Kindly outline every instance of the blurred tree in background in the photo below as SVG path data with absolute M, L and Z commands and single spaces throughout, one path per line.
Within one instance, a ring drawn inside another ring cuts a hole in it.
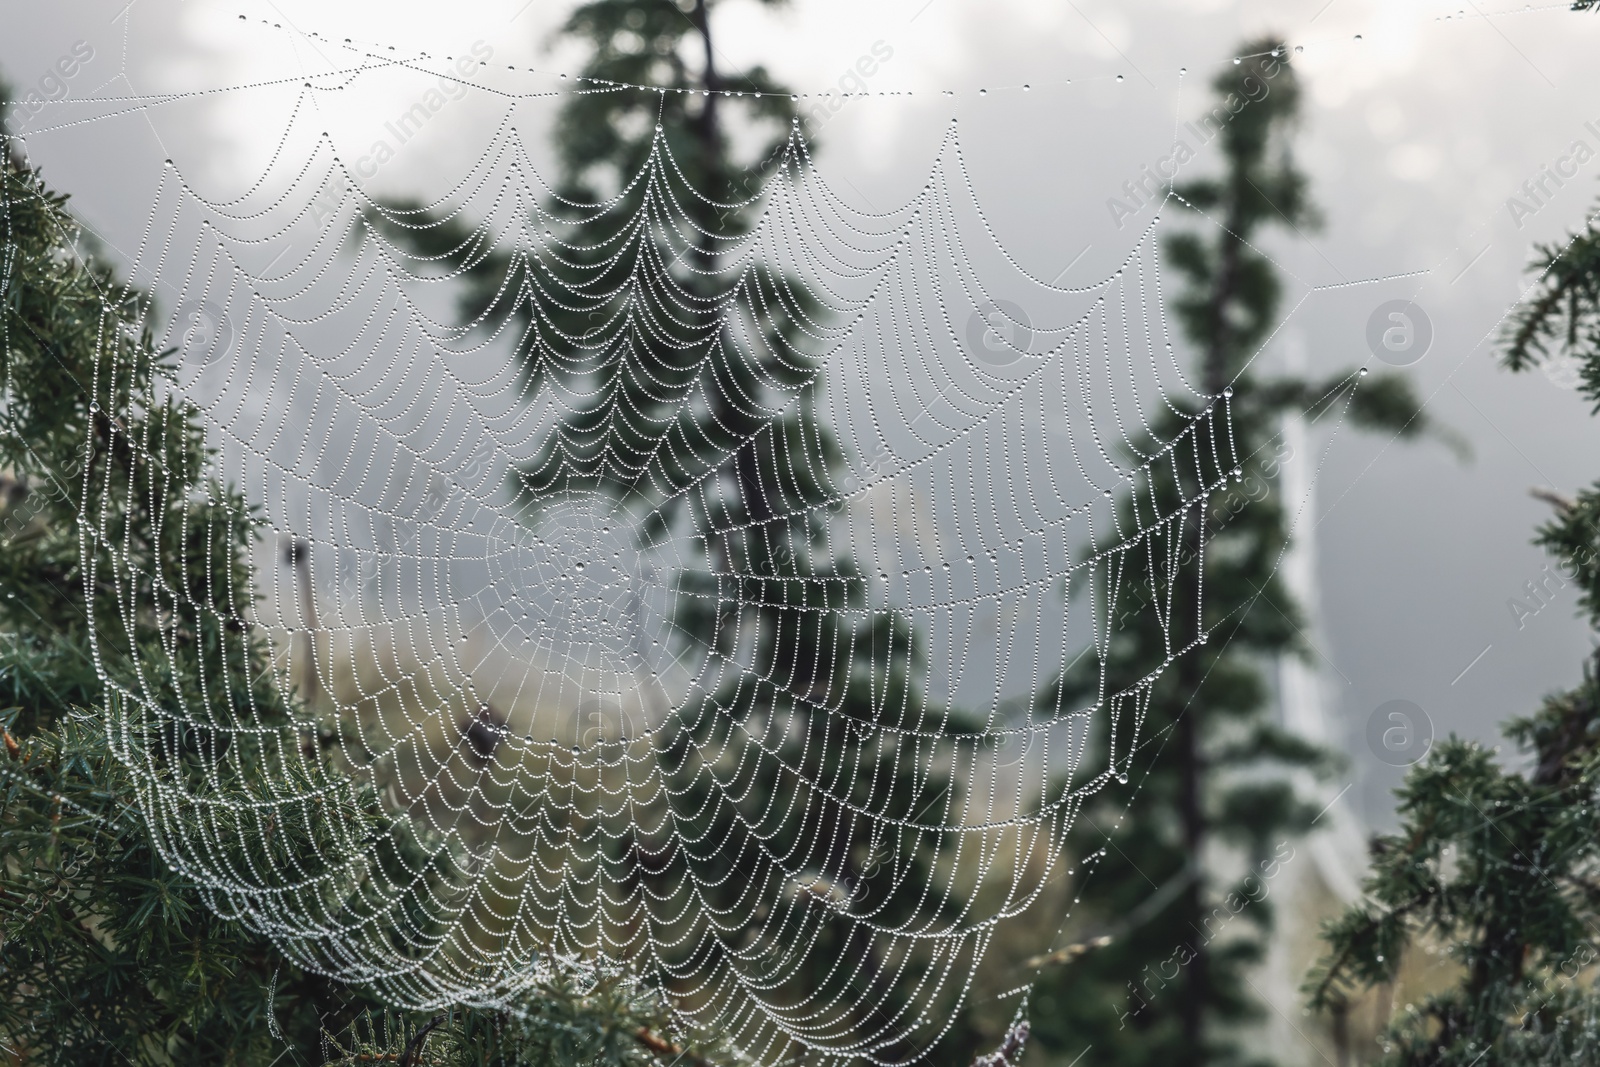
M 1130 778 L 1137 786 L 1132 818 L 1121 817 L 1126 799 L 1109 790 L 1087 805 L 1068 846 L 1087 879 L 1066 935 L 1076 943 L 1051 955 L 1032 999 L 1034 1032 L 1056 1062 L 1067 1063 L 1092 1045 L 1088 1062 L 1129 1065 L 1252 1063 L 1239 1040 L 1242 1027 L 1262 1017 L 1263 1007 L 1248 985 L 1248 970 L 1261 960 L 1274 923 L 1269 884 L 1322 807 L 1296 792 L 1287 772 L 1330 769 L 1337 759 L 1273 722 L 1273 690 L 1263 670 L 1282 657 L 1306 655 L 1300 612 L 1278 573 L 1293 519 L 1275 488 L 1283 459 L 1281 427 L 1285 415 L 1342 415 L 1356 425 L 1414 437 L 1424 425 L 1405 379 L 1348 369 L 1321 381 L 1262 376 L 1255 367 L 1260 350 L 1279 325 L 1280 280 L 1260 248 L 1274 227 L 1300 234 L 1317 220 L 1292 150 L 1301 92 L 1284 42 L 1269 37 L 1247 42 L 1213 80 L 1224 173 L 1177 184 L 1173 205 L 1207 214 L 1211 228 L 1169 237 L 1166 256 L 1184 283 L 1175 303 L 1184 335 L 1194 349 L 1197 390 L 1230 410 L 1238 468 L 1215 438 L 1201 446 L 1204 469 L 1227 471 L 1262 499 L 1246 505 L 1239 488 L 1198 497 L 1198 486 L 1162 487 L 1195 499 L 1180 536 L 1153 556 L 1176 556 L 1175 572 L 1135 552 L 1124 598 L 1162 610 L 1129 610 L 1110 624 L 1106 691 L 1133 689 L 1166 652 L 1204 644 L 1180 657 L 1154 684 Z M 1090 657 L 1036 698 L 1036 716 L 1094 701 L 1101 664 Z M 1172 440 L 1199 410 L 1193 407 L 1157 425 L 1158 440 Z M 1121 529 L 1143 529 L 1137 500 L 1120 504 Z
M 385 1011 L 372 997 L 293 966 L 263 937 L 206 909 L 198 887 L 168 866 L 153 845 L 132 777 L 111 751 L 102 710 L 109 697 L 100 672 L 118 676 L 137 658 L 171 655 L 184 665 L 172 683 L 194 685 L 224 647 L 245 668 L 232 679 L 209 678 L 231 705 L 270 723 L 293 713 L 270 683 L 265 646 L 246 628 L 231 626 L 233 590 L 249 588 L 247 550 L 258 528 L 238 492 L 213 483 L 201 500 L 188 492 L 208 455 L 197 412 L 167 398 L 157 384 L 172 357 L 153 348 L 149 297 L 121 283 L 66 207 L 8 143 L 0 164 L 0 472 L 0 743 L 0 1054 L 16 1064 L 300 1064 L 396 1061 L 461 1064 L 641 1064 L 682 1051 L 663 1035 L 663 1006 L 628 983 L 568 984 L 560 978 L 512 1011 L 452 1010 L 436 1016 Z M 157 588 L 204 607 L 198 632 L 169 626 L 154 609 L 120 621 L 109 577 L 86 590 L 79 510 L 103 508 L 151 586 L 140 597 L 153 605 Z M 367 788 L 324 766 L 307 786 L 345 800 L 378 837 L 393 818 Z M 206 738 L 122 738 L 171 774 L 190 773 L 185 754 Z M 325 860 L 329 843 L 284 826 L 275 845 L 310 872 Z M 260 795 L 256 783 L 218 783 L 212 798 L 224 804 Z M 205 538 L 218 528 L 234 532 L 225 543 Z M 92 646 L 88 626 L 102 627 Z
M 1577 687 L 1549 696 L 1534 715 L 1509 722 L 1503 732 L 1524 755 L 1523 770 L 1508 770 L 1493 750 L 1452 737 L 1411 770 L 1399 791 L 1400 830 L 1375 839 L 1364 899 L 1324 931 L 1329 953 L 1308 984 L 1314 1007 L 1336 1012 L 1370 989 L 1393 986 L 1409 962 L 1436 956 L 1442 987 L 1416 999 L 1390 1020 L 1379 1063 L 1420 1067 L 1570 1064 L 1600 1062 L 1600 1002 L 1593 985 L 1600 972 L 1600 764 L 1600 659 L 1590 657 Z M 1600 412 L 1600 235 L 1595 212 L 1566 242 L 1539 247 L 1533 265 L 1538 284 L 1507 324 L 1504 365 L 1519 373 L 1553 360 L 1577 364 L 1581 392 Z M 1540 490 L 1556 511 L 1533 540 L 1552 556 L 1558 582 L 1573 584 L 1591 629 L 1600 629 L 1600 488 L 1600 482 L 1571 499 Z
M 850 1025 L 873 1056 L 904 1057 L 902 1005 L 926 972 L 921 959 L 887 959 L 868 927 L 924 927 L 959 915 L 963 901 L 928 888 L 932 866 L 956 841 L 937 828 L 958 805 L 950 778 L 896 752 L 876 727 L 931 734 L 950 730 L 952 719 L 925 699 L 925 651 L 905 620 L 881 611 L 858 623 L 867 588 L 855 561 L 831 545 L 828 524 L 845 480 L 846 455 L 817 406 L 823 382 L 817 351 L 829 315 L 802 285 L 740 247 L 762 218 L 762 183 L 794 180 L 800 167 L 794 99 L 761 69 L 719 70 L 709 0 L 596 0 L 575 10 L 562 32 L 587 48 L 580 91 L 569 95 L 556 119 L 557 193 L 533 228 L 562 231 L 532 265 L 522 249 L 484 250 L 481 235 L 457 215 L 411 203 L 387 204 L 369 217 L 380 233 L 417 254 L 452 263 L 461 280 L 460 320 L 494 330 L 507 317 L 518 325 L 520 362 L 531 386 L 548 386 L 568 404 L 539 455 L 517 474 L 515 489 L 533 522 L 542 503 L 604 494 L 638 517 L 641 543 L 692 545 L 691 561 L 675 574 L 673 639 L 723 663 L 719 684 L 671 712 L 655 757 L 670 782 L 671 835 L 620 840 L 612 864 L 686 917 L 681 927 L 657 923 L 652 950 L 665 960 L 731 968 L 776 1005 L 827 1013 L 806 1022 L 814 1032 Z M 779 941 L 742 901 L 797 876 L 816 899 L 803 930 Z M 614 195 L 609 214 L 566 239 L 564 221 Z M 741 753 L 737 783 L 714 764 L 724 752 Z M 707 906 L 722 916 L 714 938 L 698 923 Z M 732 251 L 741 252 L 737 271 L 723 271 Z M 693 89 L 658 94 L 638 84 Z M 922 831 L 889 820 L 934 825 Z

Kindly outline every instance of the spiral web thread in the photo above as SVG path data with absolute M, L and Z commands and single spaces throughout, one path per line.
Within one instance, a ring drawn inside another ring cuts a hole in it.
M 1039 902 L 1082 802 L 1128 770 L 1150 681 L 1186 649 L 1171 646 L 1140 685 L 1069 708 L 1032 700 L 1062 668 L 1104 649 L 1137 581 L 1156 594 L 1136 601 L 1176 633 L 1171 605 L 1199 600 L 1172 590 L 1188 521 L 1235 469 L 1226 396 L 1200 396 L 1172 355 L 1153 224 L 1109 278 L 1065 288 L 1032 276 L 1006 253 L 982 216 L 952 123 L 919 192 L 890 212 L 858 212 L 817 172 L 798 127 L 755 191 L 761 224 L 720 248 L 714 273 L 694 276 L 689 188 L 663 138 L 629 186 L 604 203 L 559 207 L 510 121 L 429 215 L 474 220 L 473 255 L 512 248 L 518 265 L 481 321 L 458 324 L 448 311 L 455 270 L 384 235 L 412 220 L 375 202 L 300 106 L 263 175 L 238 199 L 208 200 L 170 160 L 159 181 L 134 276 L 180 308 L 161 338 L 179 357 L 151 386 L 194 408 L 215 451 L 189 489 L 234 484 L 261 510 L 253 589 L 230 591 L 230 624 L 267 636 L 275 686 L 296 696 L 294 722 L 256 716 L 238 658 L 219 651 L 205 677 L 182 686 L 172 655 L 108 679 L 108 728 L 142 782 L 144 807 L 165 858 L 203 886 L 213 907 L 263 930 L 306 968 L 374 985 L 399 1004 L 511 1004 L 559 961 L 628 974 L 662 989 L 687 1025 L 713 1029 L 758 1063 L 794 1053 L 894 1062 L 933 1045 L 949 1026 L 999 925 Z M 715 375 L 656 398 L 681 414 L 732 409 L 760 423 L 709 464 L 692 456 L 682 417 L 650 422 L 617 403 L 596 437 L 553 469 L 548 460 L 601 366 L 631 359 L 634 384 L 650 382 L 653 315 L 698 329 L 690 362 L 732 343 L 791 371 L 763 381 L 760 395 L 719 395 Z M 124 628 L 152 609 L 179 626 L 200 600 L 139 573 L 102 510 L 84 515 L 90 579 L 116 583 Z M 803 686 L 758 663 L 767 628 L 817 615 L 835 621 Z M 728 478 L 743 454 L 770 463 L 759 479 L 817 487 L 782 497 L 806 512 L 718 526 L 747 484 Z M 390 841 L 373 841 L 313 768 L 330 759 L 404 815 Z M 842 443 L 842 462 L 803 447 L 763 447 L 761 437 L 807 404 Z M 244 758 L 266 758 L 270 784 L 247 804 L 216 801 Z M 820 308 L 785 334 L 762 330 L 793 284 Z M 270 839 L 287 823 L 310 828 L 317 863 L 286 862 Z M 204 773 L 174 777 L 163 745 L 136 738 L 178 738 Z M 630 497 L 557 478 L 585 458 Z M 564 334 L 540 307 L 589 315 L 592 332 Z M 152 460 L 165 447 L 153 422 L 133 438 Z M 868 695 L 870 714 L 843 711 L 845 689 Z M 518 304 L 535 307 L 530 336 L 515 337 Z M 732 638 L 707 636 L 707 601 Z M 1027 294 L 1026 322 L 996 293 Z M 225 542 L 237 531 L 197 528 L 185 535 Z M 817 540 L 794 537 L 796 518 L 816 522 Z M 90 489 L 108 501 L 129 490 L 107 482 Z M 624 287 L 594 288 L 624 270 Z

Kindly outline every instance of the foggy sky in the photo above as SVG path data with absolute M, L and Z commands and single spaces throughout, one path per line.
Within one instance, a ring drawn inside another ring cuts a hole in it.
M 1527 542 L 1549 508 L 1527 495 L 1534 484 L 1570 491 L 1600 477 L 1596 424 L 1560 374 L 1510 375 L 1496 367 L 1500 319 L 1532 280 L 1524 270 L 1534 243 L 1558 239 L 1592 209 L 1600 163 L 1600 20 L 1552 6 L 1484 17 L 1444 4 L 1341 0 L 1289 3 L 937 0 L 868 4 L 846 0 L 800 0 L 780 13 L 726 0 L 715 24 L 729 65 L 758 58 L 796 89 L 867 88 L 913 95 L 853 101 L 821 125 L 821 158 L 837 188 L 853 190 L 863 210 L 904 202 L 923 179 L 951 116 L 958 117 L 966 164 L 998 238 L 1038 278 L 1103 277 L 1128 251 L 1153 207 L 1119 224 L 1108 202 L 1162 156 L 1203 107 L 1206 82 L 1242 41 L 1273 31 L 1305 49 L 1293 58 L 1307 91 L 1298 153 L 1324 220 L 1315 233 L 1276 232 L 1265 247 L 1286 274 L 1285 339 L 1262 355 L 1263 370 L 1281 368 L 1296 345 L 1313 371 L 1373 362 L 1363 334 L 1370 312 L 1386 299 L 1413 299 L 1427 311 L 1435 334 L 1428 354 L 1408 369 L 1434 420 L 1471 442 L 1466 462 L 1439 442 L 1399 443 L 1342 429 L 1316 476 L 1320 620 L 1312 639 L 1367 819 L 1385 824 L 1398 772 L 1371 757 L 1364 738 L 1369 714 L 1390 699 L 1414 700 L 1437 729 L 1496 742 L 1498 721 L 1531 711 L 1542 694 L 1576 682 L 1590 641 L 1571 590 L 1545 582 L 1546 607 L 1528 594 L 1548 561 Z M 20 93 L 59 94 L 51 71 L 83 41 L 93 53 L 65 83 L 69 97 L 184 90 L 244 82 L 284 70 L 287 45 L 237 23 L 240 12 L 335 38 L 356 35 L 454 55 L 484 41 L 498 63 L 572 70 L 571 53 L 542 47 L 570 6 L 502 0 L 322 4 L 145 0 L 38 5 L 5 0 L 0 68 Z M 240 188 L 267 160 L 285 120 L 272 93 L 239 92 L 29 139 L 31 156 L 115 251 L 135 249 L 150 209 L 147 189 L 118 164 L 124 154 L 174 158 L 218 189 Z M 440 191 L 459 175 L 494 109 L 467 104 L 382 168 L 373 185 L 392 192 Z M 373 127 L 405 107 L 416 88 L 400 83 L 367 94 Z M 527 131 L 544 130 L 555 107 L 552 101 L 520 110 Z M 1216 166 L 1216 147 L 1201 148 L 1189 174 Z M 1546 167 L 1577 173 L 1557 183 Z

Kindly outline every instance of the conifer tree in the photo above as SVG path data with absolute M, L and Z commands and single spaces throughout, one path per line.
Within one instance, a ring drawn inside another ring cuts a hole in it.
M 1410 436 L 1423 428 L 1405 381 L 1350 369 L 1320 381 L 1262 375 L 1253 359 L 1276 327 L 1281 285 L 1273 265 L 1259 249 L 1275 230 L 1303 231 L 1316 222 L 1307 185 L 1291 154 L 1301 92 L 1284 43 L 1271 38 L 1247 42 L 1212 82 L 1221 128 L 1222 174 L 1178 183 L 1168 207 L 1203 212 L 1211 222 L 1168 239 L 1167 258 L 1183 281 L 1176 307 L 1200 392 L 1228 405 L 1237 456 L 1236 485 L 1193 506 L 1182 533 L 1158 555 L 1178 560 L 1173 574 L 1152 565 L 1124 579 L 1126 603 L 1162 607 L 1123 612 L 1111 622 L 1106 689 L 1132 689 L 1167 648 L 1182 649 L 1203 638 L 1155 681 L 1130 777 L 1139 792 L 1127 819 L 1117 818 L 1126 799 L 1113 790 L 1087 805 L 1069 841 L 1079 869 L 1092 868 L 1074 912 L 1076 946 L 1047 957 L 1063 961 L 1042 975 L 1033 999 L 1034 1034 L 1062 1064 L 1092 1045 L 1094 1062 L 1140 1065 L 1245 1063 L 1237 1031 L 1263 1012 L 1247 983 L 1247 970 L 1261 959 L 1274 916 L 1267 886 L 1321 806 L 1296 793 L 1286 771 L 1329 768 L 1335 757 L 1285 731 L 1270 717 L 1272 692 L 1262 666 L 1306 652 L 1300 614 L 1278 572 L 1292 519 L 1276 489 L 1282 452 L 1281 421 L 1286 414 L 1338 413 L 1356 424 Z M 1036 699 L 1038 710 L 1081 706 L 1095 700 L 1100 664 L 1090 659 L 1069 670 Z M 1208 442 L 1210 470 L 1232 468 L 1222 442 Z M 1136 501 L 1124 501 L 1118 510 L 1128 528 L 1141 528 Z M 1171 440 L 1196 408 L 1155 428 Z M 1170 639 L 1157 615 L 1172 619 Z
M 932 922 L 960 913 L 961 900 L 926 892 L 929 872 L 954 835 L 903 828 L 887 832 L 850 811 L 862 807 L 905 822 L 936 822 L 957 808 L 949 775 L 917 773 L 915 759 L 898 759 L 875 727 L 927 733 L 966 728 L 924 699 L 924 650 L 905 620 L 882 612 L 858 624 L 867 586 L 854 560 L 829 544 L 828 517 L 844 483 L 844 451 L 818 409 L 824 378 L 805 341 L 827 318 L 803 284 L 752 258 L 732 289 L 718 266 L 761 219 L 761 182 L 793 179 L 795 99 L 760 68 L 722 70 L 711 24 L 711 0 L 595 0 L 576 9 L 562 31 L 588 48 L 580 91 L 564 102 L 555 127 L 560 183 L 539 230 L 568 218 L 571 205 L 621 195 L 612 233 L 589 226 L 534 271 L 518 251 L 486 251 L 467 222 L 408 203 L 389 204 L 369 216 L 376 231 L 419 254 L 452 263 L 460 273 L 460 320 L 482 324 L 509 317 L 520 327 L 520 361 L 530 385 L 549 384 L 574 403 L 543 450 L 516 475 L 515 492 L 533 516 L 543 501 L 600 493 L 651 519 L 638 532 L 644 544 L 690 543 L 698 554 L 674 575 L 674 640 L 724 663 L 721 684 L 674 711 L 656 751 L 671 782 L 674 837 L 623 845 L 613 861 L 658 894 L 726 910 L 775 876 L 778 861 L 839 912 L 807 921 L 808 944 L 779 944 L 752 918 L 747 929 L 688 939 L 698 969 L 734 967 L 781 1004 L 870 1002 L 851 1022 L 878 1057 L 907 1054 L 895 1034 L 911 1020 L 895 1017 L 924 974 L 921 960 L 886 960 L 849 908 L 868 909 L 879 926 Z M 716 753 L 750 751 L 756 769 L 733 787 L 713 765 Z M 635 231 L 636 221 L 682 212 L 683 225 Z M 681 932 L 664 928 L 653 951 L 670 956 Z M 754 757 L 753 739 L 775 738 L 771 758 Z M 772 943 L 754 964 L 747 945 L 758 937 Z M 748 156 L 736 153 L 734 132 L 758 145 Z M 757 634 L 753 648 L 735 647 L 737 633 Z M 848 798 L 829 794 L 840 782 L 851 782 Z M 640 85 L 693 90 L 658 93 Z
M 1502 732 L 1522 752 L 1521 770 L 1481 744 L 1450 737 L 1410 771 L 1398 793 L 1400 830 L 1374 839 L 1364 899 L 1324 930 L 1328 953 L 1307 983 L 1313 1008 L 1338 1013 L 1372 988 L 1395 983 L 1407 961 L 1434 957 L 1443 987 L 1415 999 L 1389 1020 L 1378 1062 L 1388 1065 L 1521 1065 L 1594 1062 L 1600 1058 L 1600 1001 L 1594 990 L 1600 966 L 1600 815 L 1600 660 L 1590 657 L 1577 687 L 1550 695 L 1533 715 L 1509 721 Z M 1600 211 L 1569 241 L 1538 247 L 1532 266 L 1539 282 L 1507 325 L 1503 364 L 1515 373 L 1553 361 L 1577 366 L 1580 394 L 1600 408 Z M 1600 629 L 1600 482 L 1569 499 L 1541 489 L 1555 511 L 1533 540 L 1552 556 L 1559 581 L 1575 586 L 1580 613 Z
M 124 751 L 113 752 L 102 715 L 108 696 L 102 673 L 118 677 L 137 659 L 165 655 L 178 660 L 171 684 L 192 685 L 222 645 L 246 668 L 235 677 L 206 679 L 268 722 L 292 711 L 268 681 L 265 647 L 248 628 L 232 626 L 228 591 L 249 588 L 247 548 L 258 532 L 249 507 L 233 488 L 211 484 L 201 500 L 186 491 L 208 455 L 197 412 L 156 388 L 174 356 L 153 346 L 150 297 L 126 285 L 10 140 L 0 158 L 0 562 L 0 1016 L 0 1051 L 11 1063 L 79 1065 L 338 1063 L 644 1064 L 662 1056 L 702 1063 L 666 1037 L 663 1005 L 631 985 L 613 981 L 594 988 L 560 978 L 507 1011 L 456 1008 L 436 1014 L 388 1011 L 370 995 L 293 966 L 264 936 L 207 910 L 199 887 L 165 863 L 151 837 Z M 90 621 L 119 618 L 109 583 L 86 584 L 84 561 L 100 549 L 79 544 L 82 509 L 105 515 L 147 579 L 206 606 L 195 629 L 167 627 L 158 611 L 137 612 L 120 634 L 105 626 L 91 644 Z M 348 803 L 377 839 L 393 819 L 370 791 L 330 766 L 314 769 L 315 784 Z M 186 774 L 195 747 L 213 742 L 191 731 L 122 740 L 171 774 Z M 273 853 L 312 871 L 329 846 L 283 826 Z M 261 794 L 259 782 L 218 783 L 210 798 L 223 805 Z M 184 530 L 233 530 L 225 543 L 173 533 Z M 135 444 L 147 429 L 163 446 L 154 454 Z M 241 762 L 247 773 L 272 774 L 264 760 Z M 107 484 L 135 488 L 123 495 L 96 490 Z

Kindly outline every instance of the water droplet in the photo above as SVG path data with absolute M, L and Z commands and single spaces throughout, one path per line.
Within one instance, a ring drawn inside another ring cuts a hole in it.
M 655 124 L 655 132 L 660 133 L 663 128 L 661 124 Z
M 987 96 L 987 89 L 981 89 L 977 92 L 979 96 Z
M 1234 65 L 1240 65 L 1242 61 L 1241 57 L 1234 57 L 1232 61 Z
M 1304 51 L 1304 45 L 1297 45 L 1294 50 L 1296 54 L 1302 54 Z
M 1365 377 L 1369 372 L 1369 368 L 1365 367 L 1361 367 L 1359 371 L 1359 376 Z
M 1118 74 L 1115 78 L 1116 82 L 1120 83 L 1124 81 L 1124 75 Z
M 1226 398 L 1231 398 L 1234 393 L 1233 387 L 1231 385 L 1224 388 L 1222 395 Z
M 1179 73 L 1181 77 L 1182 76 L 1186 75 L 1187 71 L 1187 67 L 1180 67 Z
M 1025 83 L 1022 87 L 1023 91 L 1027 92 L 1031 90 L 1031 85 Z

